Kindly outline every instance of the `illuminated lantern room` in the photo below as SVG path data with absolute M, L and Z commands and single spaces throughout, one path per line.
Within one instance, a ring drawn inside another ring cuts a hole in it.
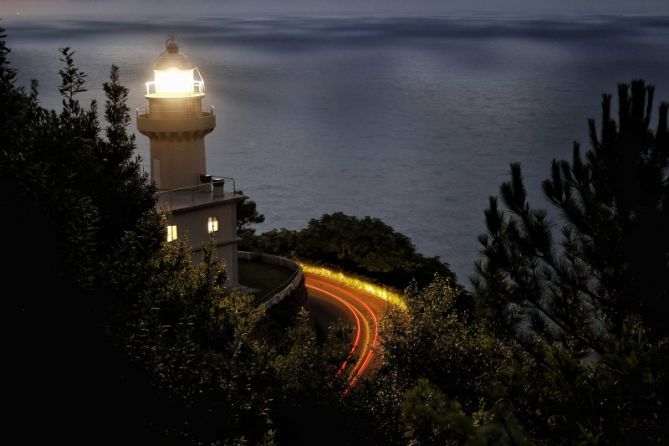
M 204 82 L 197 67 L 194 67 L 189 60 L 184 54 L 179 52 L 179 48 L 175 41 L 169 39 L 166 44 L 166 51 L 161 54 L 156 62 L 154 70 L 154 80 L 146 83 L 146 97 L 184 97 L 204 95 Z

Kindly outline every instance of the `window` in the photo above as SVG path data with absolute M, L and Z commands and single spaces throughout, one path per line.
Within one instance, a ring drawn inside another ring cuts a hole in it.
M 219 228 L 218 218 L 216 217 L 209 217 L 208 220 L 208 232 L 211 234 L 218 232 Z
M 178 236 L 177 233 L 177 225 L 168 225 L 167 228 L 167 242 L 170 242 L 176 240 Z

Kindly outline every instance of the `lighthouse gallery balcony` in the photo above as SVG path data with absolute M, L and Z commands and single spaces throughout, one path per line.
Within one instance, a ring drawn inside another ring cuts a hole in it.
M 217 205 L 222 202 L 243 199 L 244 195 L 236 190 L 235 179 L 228 177 L 203 175 L 202 182 L 196 185 L 168 190 L 161 190 L 157 191 L 156 195 L 159 207 L 164 208 L 172 212 L 178 212 L 182 210 L 197 208 L 204 208 Z
M 163 107 L 144 107 L 138 108 L 136 112 L 137 128 L 143 134 L 149 136 L 156 134 L 192 132 L 196 132 L 209 133 L 216 125 L 216 119 L 213 105 L 201 105 L 192 103 L 188 103 L 178 107 L 171 108 Z

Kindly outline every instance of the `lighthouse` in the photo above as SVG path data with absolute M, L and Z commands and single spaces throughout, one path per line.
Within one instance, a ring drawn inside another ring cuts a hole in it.
M 174 39 L 168 39 L 164 51 L 157 59 L 154 66 L 154 79 L 146 83 L 147 106 L 137 110 L 137 129 L 150 140 L 150 166 L 151 178 L 157 188 L 158 206 L 169 214 L 166 237 L 168 243 L 187 236 L 197 262 L 204 244 L 213 238 L 217 249 L 218 259 L 226 264 L 229 286 L 238 286 L 237 257 L 236 204 L 245 197 L 236 192 L 234 179 L 225 176 L 208 174 L 206 167 L 205 136 L 213 131 L 216 126 L 215 107 L 203 104 L 205 96 L 205 84 L 200 72 L 180 50 Z

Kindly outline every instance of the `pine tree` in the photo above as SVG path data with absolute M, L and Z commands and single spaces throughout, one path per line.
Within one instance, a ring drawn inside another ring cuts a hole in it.
M 641 321 L 653 337 L 663 337 L 669 334 L 669 323 L 664 315 L 669 308 L 669 212 L 669 136 L 667 132 L 667 103 L 661 105 L 656 132 L 650 130 L 653 90 L 642 81 L 634 81 L 631 86 L 622 83 L 619 87 L 619 125 L 611 117 L 611 96 L 605 95 L 602 102 L 603 118 L 601 135 L 597 135 L 594 119 L 589 121 L 591 148 L 583 158 L 578 142 L 574 145 L 572 162 L 553 160 L 550 178 L 542 183 L 546 196 L 561 212 L 563 219 L 561 247 L 556 247 L 545 211 L 532 209 L 527 202 L 520 165 L 511 165 L 511 181 L 501 185 L 501 197 L 509 211 L 500 212 L 496 198 L 492 197 L 486 215 L 488 233 L 480 237 L 483 248 L 483 260 L 478 263 L 474 284 L 478 295 L 495 324 L 516 337 L 518 319 L 529 315 L 534 333 L 549 342 L 573 343 L 574 348 L 587 348 L 598 350 L 601 346 L 601 334 L 611 331 L 620 332 L 625 322 Z
M 544 194 L 561 213 L 560 245 L 545 211 L 530 208 L 519 164 L 511 164 L 511 180 L 501 185 L 500 196 L 507 209 L 502 212 L 495 197 L 490 198 L 490 208 L 485 212 L 487 233 L 481 236 L 482 254 L 473 281 L 481 315 L 502 340 L 523 350 L 503 377 L 508 396 L 522 420 L 533 434 L 563 442 L 646 443 L 667 440 L 661 420 L 666 420 L 667 384 L 669 285 L 669 139 L 667 128 L 667 103 L 661 103 L 656 130 L 651 129 L 654 88 L 639 80 L 618 86 L 618 123 L 611 117 L 611 96 L 603 95 L 601 129 L 598 135 L 594 120 L 589 121 L 591 148 L 582 156 L 579 144 L 575 142 L 571 161 L 552 161 L 551 177 L 543 182 Z

